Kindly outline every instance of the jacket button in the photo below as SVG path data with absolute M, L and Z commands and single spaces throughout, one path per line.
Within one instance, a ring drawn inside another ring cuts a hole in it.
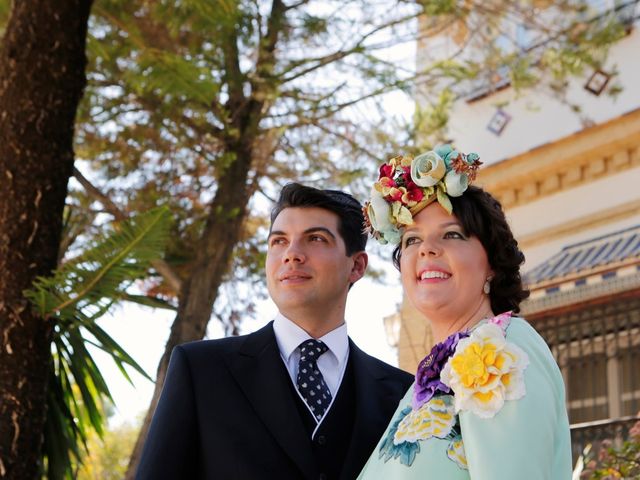
M 326 436 L 324 435 L 319 435 L 317 439 L 317 443 L 320 445 L 325 445 L 326 443 Z

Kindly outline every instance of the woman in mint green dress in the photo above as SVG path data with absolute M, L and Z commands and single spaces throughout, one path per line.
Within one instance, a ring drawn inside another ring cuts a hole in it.
M 380 174 L 365 208 L 368 227 L 373 236 L 382 242 L 396 244 L 394 263 L 401 272 L 403 287 L 410 301 L 430 322 L 437 344 L 419 365 L 414 385 L 405 395 L 384 434 L 360 475 L 359 479 L 512 480 L 567 480 L 571 478 L 571 450 L 564 386 L 560 371 L 545 342 L 525 320 L 514 315 L 528 293 L 522 286 L 519 269 L 524 260 L 498 201 L 481 189 L 470 185 L 480 164 L 477 154 L 465 155 L 445 145 L 415 158 L 395 157 L 380 167 Z

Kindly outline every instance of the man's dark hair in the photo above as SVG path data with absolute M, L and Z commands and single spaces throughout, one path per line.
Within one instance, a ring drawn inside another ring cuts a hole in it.
M 477 237 L 486 251 L 489 263 L 494 274 L 490 282 L 490 299 L 492 311 L 497 314 L 509 311 L 520 312 L 519 304 L 529 296 L 529 291 L 523 287 L 520 271 L 520 267 L 524 262 L 525 258 L 517 243 L 509 226 L 500 203 L 492 195 L 477 186 L 470 186 L 460 197 L 450 197 L 454 214 L 462 225 L 465 234 Z M 397 245 L 393 253 L 393 264 L 400 271 L 401 245 Z
M 324 209 L 333 212 L 339 217 L 338 230 L 345 243 L 347 257 L 357 252 L 364 251 L 366 246 L 367 236 L 363 229 L 364 221 L 361 204 L 352 196 L 344 192 L 336 190 L 323 190 L 302 185 L 298 183 L 289 183 L 282 190 L 279 198 L 271 212 L 271 226 L 282 210 L 295 207 L 304 208 L 315 207 Z

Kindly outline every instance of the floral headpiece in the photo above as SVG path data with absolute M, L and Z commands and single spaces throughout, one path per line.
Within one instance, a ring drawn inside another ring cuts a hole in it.
M 437 201 L 447 212 L 452 213 L 453 208 L 449 197 L 457 197 L 462 195 L 470 183 L 475 180 L 477 169 L 482 163 L 476 153 L 464 154 L 456 150 L 450 145 L 439 145 L 433 150 L 415 157 L 396 156 L 380 167 L 378 180 L 371 189 L 371 199 L 364 205 L 365 226 L 372 236 L 383 244 L 400 242 L 402 228 L 413 224 L 413 217 L 433 201 Z

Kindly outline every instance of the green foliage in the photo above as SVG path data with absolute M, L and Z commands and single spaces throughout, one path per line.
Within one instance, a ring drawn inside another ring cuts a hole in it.
M 580 480 L 599 480 L 632 479 L 640 478 L 640 420 L 630 430 L 628 439 L 622 442 L 612 442 L 608 440 L 603 441 L 598 451 L 588 455 L 585 468 L 580 475 Z
M 608 47 L 623 37 L 625 33 L 624 27 L 612 18 L 606 22 L 595 22 L 590 24 L 576 23 L 563 34 L 563 38 L 551 43 L 545 51 L 540 60 L 542 67 L 550 72 L 556 80 L 582 74 L 586 67 L 601 67 Z
M 446 141 L 446 128 L 449 120 L 450 110 L 455 99 L 455 94 L 449 89 L 443 89 L 440 93 L 434 100 L 432 104 L 424 107 L 417 106 L 414 118 L 414 125 L 417 132 L 420 132 L 420 139 L 416 143 L 416 153 L 430 149 L 433 145 L 426 139 L 434 139 L 433 143 L 440 143 Z
M 524 55 L 518 55 L 512 64 L 512 68 L 509 73 L 509 80 L 512 87 L 518 91 L 530 88 L 536 85 L 540 81 L 539 74 L 532 64 L 532 58 Z
M 129 460 L 140 426 L 126 423 L 115 427 L 107 428 L 102 437 L 92 432 L 87 442 L 87 453 L 83 454 L 81 462 L 76 468 L 75 480 L 119 480 L 124 479 Z
M 455 13 L 460 7 L 456 1 L 452 0 L 422 0 L 418 2 L 424 9 L 424 13 L 429 16 L 435 16 L 451 14 Z
M 5 28 L 9 17 L 11 4 L 11 0 L 0 0 L 0 39 L 3 37 Z
M 171 218 L 167 208 L 157 208 L 117 225 L 91 242 L 84 252 L 60 266 L 51 277 L 39 277 L 25 295 L 42 318 L 55 323 L 52 350 L 43 454 L 48 478 L 52 480 L 67 478 L 71 475 L 72 457 L 80 459 L 82 446 L 86 448 L 90 430 L 102 436 L 105 417 L 102 403 L 105 399 L 112 401 L 107 384 L 87 347 L 92 346 L 108 354 L 126 379 L 131 381 L 126 366 L 131 367 L 145 377 L 151 379 L 128 353 L 109 336 L 96 322 L 115 302 L 128 297 L 127 290 L 134 280 L 146 277 L 151 261 L 162 255 L 170 229 Z

